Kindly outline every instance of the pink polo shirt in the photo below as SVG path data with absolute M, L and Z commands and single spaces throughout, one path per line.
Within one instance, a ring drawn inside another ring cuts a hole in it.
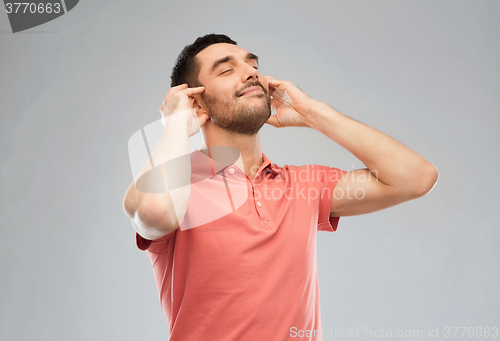
M 169 323 L 171 341 L 183 340 L 240 340 L 321 340 L 320 304 L 316 252 L 316 231 L 336 231 L 340 217 L 329 217 L 332 194 L 338 180 L 346 171 L 341 169 L 318 165 L 292 166 L 279 167 L 262 154 L 263 162 L 253 181 L 234 164 L 225 166 L 214 161 L 197 149 L 191 155 L 192 170 L 191 183 L 191 195 L 186 215 L 179 229 L 157 240 L 150 241 L 136 234 L 137 247 L 147 251 L 152 265 L 162 308 Z

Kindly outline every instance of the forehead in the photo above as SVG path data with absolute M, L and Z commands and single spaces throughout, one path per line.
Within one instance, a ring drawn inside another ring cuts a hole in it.
M 222 58 L 230 55 L 236 58 L 240 57 L 245 58 L 249 52 L 246 50 L 236 45 L 225 43 L 217 43 L 209 46 L 203 50 L 199 52 L 196 56 L 200 64 L 200 74 L 206 74 L 210 72 L 210 69 L 214 62 Z

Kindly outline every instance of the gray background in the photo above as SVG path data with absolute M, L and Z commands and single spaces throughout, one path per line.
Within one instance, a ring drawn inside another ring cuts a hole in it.
M 391 135 L 437 166 L 440 176 L 437 186 L 425 197 L 368 215 L 341 218 L 337 233 L 318 233 L 318 255 L 323 327 L 341 331 L 359 327 L 375 330 L 423 330 L 425 340 L 430 327 L 443 336 L 445 327 L 500 327 L 499 229 L 495 218 L 499 202 L 500 46 L 500 1 L 185 1 L 121 1 L 85 0 L 61 18 L 22 33 L 11 34 L 6 12 L 0 11 L 0 340 L 168 340 L 168 325 L 161 309 L 148 256 L 136 248 L 133 227 L 121 208 L 123 196 L 132 179 L 127 148 L 128 139 L 135 131 L 160 118 L 158 108 L 168 89 L 171 67 L 182 47 L 205 33 L 226 33 L 244 48 L 261 56 L 261 73 L 292 81 L 312 97 L 325 102 L 345 114 Z M 277 165 L 317 163 L 350 170 L 365 166 L 341 146 L 315 131 L 304 128 L 277 129 L 266 125 L 261 132 L 263 150 Z

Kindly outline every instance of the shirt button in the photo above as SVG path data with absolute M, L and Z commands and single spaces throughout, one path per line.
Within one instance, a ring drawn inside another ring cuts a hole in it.
M 232 175 L 235 171 L 233 168 L 230 168 L 229 171 Z
M 263 204 L 259 201 L 258 200 L 257 204 L 260 208 L 262 205 Z

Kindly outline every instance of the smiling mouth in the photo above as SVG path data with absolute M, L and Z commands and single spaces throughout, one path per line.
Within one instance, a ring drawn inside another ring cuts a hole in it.
M 264 94 L 264 92 L 262 88 L 260 87 L 253 87 L 246 89 L 239 97 L 249 96 L 251 95 L 260 94 Z

